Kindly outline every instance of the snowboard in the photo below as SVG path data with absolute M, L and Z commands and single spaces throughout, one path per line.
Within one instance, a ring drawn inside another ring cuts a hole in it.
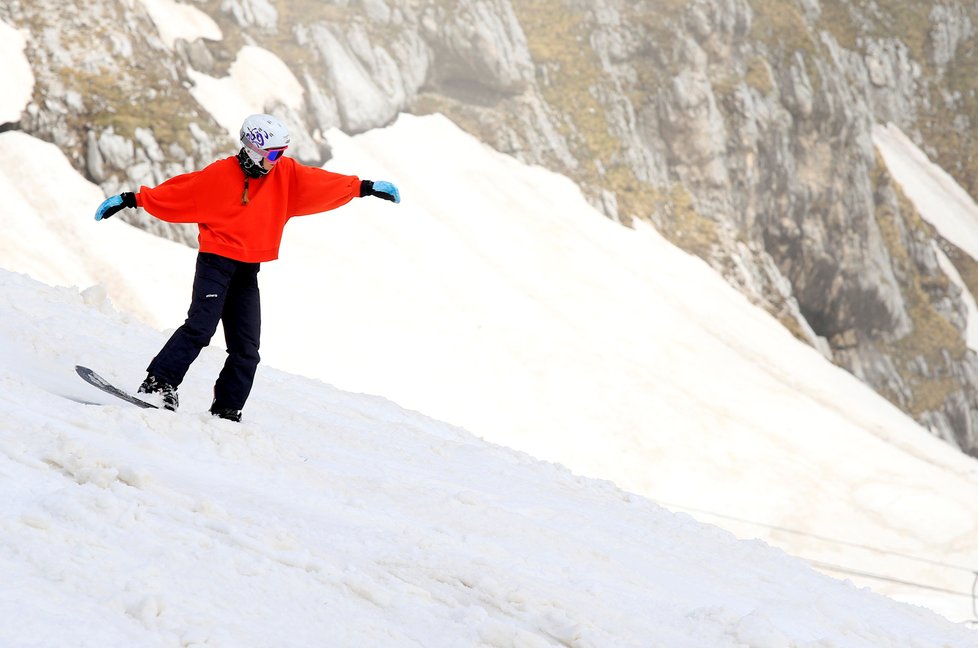
M 75 369 L 78 375 L 89 384 L 105 392 L 132 404 L 144 408 L 148 408 L 159 409 L 154 405 L 146 402 L 124 391 L 113 385 L 91 369 L 83 366 L 76 366 Z

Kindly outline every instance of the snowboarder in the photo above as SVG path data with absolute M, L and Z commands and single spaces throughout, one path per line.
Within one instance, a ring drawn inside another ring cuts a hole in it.
M 260 114 L 246 117 L 240 130 L 241 148 L 237 155 L 218 160 L 198 171 L 178 175 L 153 188 L 142 186 L 137 193 L 127 192 L 107 198 L 96 210 L 95 219 L 100 222 L 124 208 L 141 207 L 156 218 L 173 223 L 197 223 L 199 228 L 199 251 L 188 317 L 149 364 L 146 377 L 136 393 L 154 396 L 165 409 L 176 410 L 179 402 L 177 390 L 192 363 L 214 335 L 219 321 L 223 321 L 228 357 L 215 383 L 211 414 L 228 420 L 241 421 L 241 412 L 250 393 L 259 361 L 260 305 L 257 276 L 262 262 L 276 260 L 285 224 L 291 217 L 318 213 L 340 207 L 356 197 L 373 196 L 400 203 L 398 187 L 387 181 L 374 182 L 306 166 L 284 155 L 291 141 L 287 127 L 272 115 Z

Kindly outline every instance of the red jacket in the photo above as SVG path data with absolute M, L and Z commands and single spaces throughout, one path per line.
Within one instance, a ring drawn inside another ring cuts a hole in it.
M 137 204 L 155 217 L 168 222 L 199 224 L 199 250 L 246 262 L 262 262 L 277 259 L 285 223 L 292 217 L 318 213 L 336 208 L 359 196 L 360 182 L 359 177 L 336 174 L 322 169 L 307 166 L 283 156 L 267 175 L 248 182 L 248 204 L 243 204 L 242 197 L 245 186 L 245 177 L 235 156 L 217 161 L 198 171 L 176 176 L 153 188 L 142 186 L 136 196 Z

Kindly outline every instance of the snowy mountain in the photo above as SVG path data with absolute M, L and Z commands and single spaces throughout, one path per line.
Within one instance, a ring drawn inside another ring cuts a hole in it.
M 358 395 L 265 367 L 247 422 L 235 425 L 200 412 L 196 398 L 182 413 L 140 410 L 92 389 L 71 374 L 73 361 L 96 365 L 115 380 L 131 379 L 133 353 L 150 353 L 165 336 L 113 309 L 99 292 L 50 287 L 0 270 L 0 481 L 4 490 L 0 519 L 0 644 L 7 648 L 34 646 L 284 646 L 662 646 L 667 648 L 817 646 L 828 648 L 962 647 L 977 645 L 975 633 L 937 616 L 817 574 L 805 564 L 757 542 L 741 541 L 602 482 L 577 477 L 565 469 L 492 444 L 380 398 Z M 220 351 L 209 349 L 184 387 L 187 394 L 203 394 L 223 360 Z
M 240 430 L 203 417 L 222 347 L 217 340 L 181 391 L 184 412 L 176 417 L 75 403 L 71 399 L 107 402 L 72 375 L 74 363 L 90 364 L 124 386 L 136 386 L 149 359 L 185 310 L 195 251 L 114 220 L 96 224 L 90 216 L 104 192 L 78 173 L 65 149 L 15 129 L 0 133 L 0 183 L 0 267 L 68 288 L 53 289 L 4 273 L 2 285 L 3 451 L 12 460 L 0 478 L 12 490 L 8 561 L 33 597 L 27 615 L 15 590 L 5 590 L 3 614 L 25 619 L 22 643 L 40 626 L 51 626 L 55 646 L 73 636 L 70 625 L 51 622 L 52 600 L 76 619 L 106 615 L 104 645 L 127 644 L 128 631 L 148 643 L 276 643 L 296 597 L 307 610 L 317 592 L 335 617 L 356 619 L 339 645 L 425 643 L 422 625 L 440 645 L 631 645 L 877 645 L 968 646 L 974 635 L 923 613 L 830 583 L 784 557 L 659 510 L 644 497 L 782 547 L 820 568 L 960 621 L 972 618 L 978 464 L 934 436 L 757 308 L 700 260 L 679 250 L 646 224 L 624 229 L 597 212 L 569 179 L 498 154 L 441 116 L 400 116 L 392 126 L 351 137 L 335 129 L 321 134 L 336 171 L 396 179 L 405 198 L 400 206 L 357 201 L 342 210 L 289 224 L 280 260 L 262 267 L 265 362 Z M 961 250 L 974 207 L 896 128 L 873 131 L 877 150 L 918 210 Z M 261 110 L 265 101 L 287 99 L 294 80 L 266 52 L 264 96 L 240 78 L 198 79 L 200 107 L 230 130 L 235 110 Z M 21 111 L 34 83 L 13 30 L 3 111 Z M 225 628 L 238 601 L 268 599 L 240 635 Z M 470 433 L 637 494 L 632 496 L 474 439 Z M 506 468 L 455 454 L 430 435 L 503 460 Z M 58 543 L 79 549 L 63 563 L 50 560 Z M 336 544 L 351 558 L 341 568 L 325 559 Z M 584 501 L 551 502 L 569 483 Z M 394 619 L 404 624 L 397 636 L 370 634 Z M 472 489 L 472 520 L 455 515 Z M 457 460 L 423 466 L 428 451 Z M 286 376 L 275 369 L 291 370 L 337 387 Z M 509 494 L 500 518 L 484 512 Z M 641 509 L 638 517 L 622 512 L 623 500 Z M 941 289 L 968 291 L 962 277 Z M 306 504 L 297 493 L 329 492 Z M 399 409 L 417 410 L 468 432 Z M 344 532 L 344 516 L 363 523 Z M 96 572 L 107 585 L 90 592 Z M 608 519 L 607 530 L 581 528 Z
M 923 221 L 875 151 L 873 129 L 891 122 L 974 196 L 978 171 L 978 85 L 972 72 L 978 62 L 978 5 L 960 0 L 847 2 L 799 0 L 642 0 L 385 0 L 93 0 L 83 3 L 35 0 L 0 3 L 6 75 L 4 102 L 26 102 L 0 118 L 0 130 L 16 129 L 57 145 L 80 173 L 112 194 L 201 166 L 226 152 L 244 104 L 275 113 L 293 126 L 293 157 L 319 166 L 332 156 L 326 133 L 334 128 L 352 134 L 390 125 L 401 114 L 442 114 L 495 149 L 565 175 L 575 181 L 591 204 L 614 221 L 652 223 L 665 238 L 702 258 L 797 336 L 852 373 L 937 435 L 978 457 L 978 358 L 965 344 L 967 302 L 978 289 L 978 263 Z M 194 237 L 139 212 L 125 216 L 151 232 L 190 242 Z M 33 90 L 18 82 L 25 74 L 34 77 Z M 962 281 L 948 281 L 949 267 Z M 934 243 L 946 251 L 939 262 Z

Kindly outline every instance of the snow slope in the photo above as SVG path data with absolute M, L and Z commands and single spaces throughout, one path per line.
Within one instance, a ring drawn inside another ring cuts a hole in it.
M 683 509 L 749 537 L 759 537 L 896 598 L 928 606 L 955 620 L 972 619 L 972 571 L 978 563 L 978 503 L 974 502 L 978 465 L 930 435 L 846 373 L 830 365 L 738 294 L 703 263 L 672 247 L 648 227 L 625 231 L 590 208 L 570 181 L 493 152 L 440 117 L 402 117 L 392 127 L 353 138 L 330 132 L 334 170 L 397 181 L 405 199 L 399 206 L 374 200 L 358 201 L 326 216 L 295 219 L 286 232 L 282 260 L 262 267 L 265 363 L 245 420 L 263 417 L 272 366 L 306 374 L 348 390 L 378 394 L 484 437 Z M 117 218 L 97 224 L 90 217 L 102 194 L 77 174 L 57 148 L 12 131 L 0 133 L 0 154 L 19 163 L 0 167 L 0 267 L 30 274 L 48 283 L 86 288 L 86 300 L 99 305 L 107 294 L 119 309 L 162 330 L 179 324 L 187 305 L 194 252 L 131 228 Z M 146 343 L 113 339 L 120 361 L 109 367 L 121 384 L 134 388 L 165 335 Z M 206 410 L 220 352 L 212 351 L 207 362 L 194 367 L 180 396 L 186 411 Z M 261 106 L 219 104 L 220 96 L 245 104 L 261 98 L 227 91 L 241 83 L 232 74 L 217 93 L 202 93 L 198 98 L 229 124 L 231 111 L 260 111 Z M 288 77 L 257 84 L 279 98 L 290 94 Z M 13 74 L 13 86 L 33 83 Z M 15 69 L 17 56 L 0 68 Z
M 978 206 L 968 193 L 945 171 L 930 161 L 926 155 L 894 124 L 873 127 L 873 142 L 884 158 L 890 172 L 924 218 L 938 229 L 939 233 L 969 254 L 973 258 L 978 258 Z
M 22 275 L 0 271 L 0 543 L 0 646 L 30 646 L 350 646 L 585 646 L 887 648 L 977 646 L 975 633 L 921 608 L 910 607 L 818 574 L 800 561 L 757 542 L 741 541 L 602 482 L 576 477 L 565 469 L 492 444 L 377 397 L 357 395 L 267 368 L 245 424 L 212 419 L 192 405 L 180 414 L 137 409 L 89 387 L 70 370 L 76 358 L 122 383 L 132 379 L 132 353 L 150 354 L 165 335 L 113 310 L 100 295 L 44 286 Z M 188 395 L 204 392 L 223 355 L 208 349 L 186 385 Z
M 323 217 L 296 219 L 287 229 L 282 260 L 262 267 L 265 366 L 290 368 L 349 390 L 379 394 L 495 441 L 671 504 L 712 512 L 965 567 L 978 563 L 978 551 L 971 541 L 978 525 L 975 463 L 927 433 L 856 380 L 789 336 L 775 321 L 749 304 L 703 263 L 677 250 L 648 229 L 624 230 L 595 213 L 567 180 L 494 153 L 442 119 L 404 117 L 389 129 L 351 138 L 332 132 L 333 168 L 398 179 L 406 200 L 399 206 L 364 199 Z M 16 132 L 0 133 L 0 152 L 17 150 L 24 162 L 0 175 L 0 225 L 6 228 L 0 265 L 69 286 L 96 283 L 117 304 L 162 328 L 180 323 L 189 290 L 194 252 L 148 236 L 115 219 L 96 224 L 90 216 L 99 192 L 72 171 L 57 149 Z M 894 596 L 932 607 L 959 621 L 970 617 L 970 572 L 903 560 L 710 517 L 745 535 L 758 535 L 811 560 L 959 592 L 955 596 L 883 582 L 865 581 Z M 196 365 L 192 371 L 205 386 L 182 388 L 183 405 L 191 411 L 206 410 L 213 374 Z M 128 348 L 123 385 L 136 386 L 156 348 Z M 432 152 L 424 165 L 417 164 L 417 150 Z M 245 411 L 248 417 L 261 413 L 254 401 Z

